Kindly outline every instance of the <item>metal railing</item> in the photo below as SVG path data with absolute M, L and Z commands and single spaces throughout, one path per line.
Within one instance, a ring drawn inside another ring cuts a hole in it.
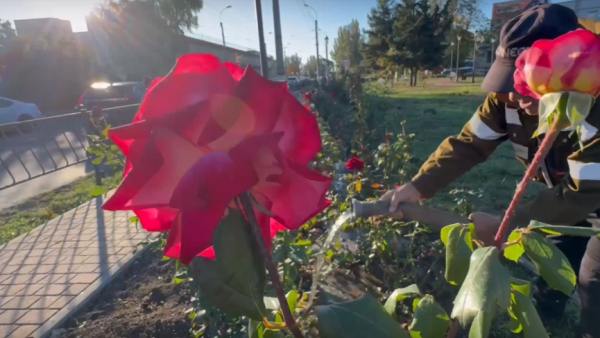
M 82 163 L 87 162 L 90 170 L 95 170 L 98 177 L 98 166 L 92 166 L 87 150 L 89 144 L 88 135 L 95 133 L 90 118 L 91 111 L 82 111 L 73 113 L 57 116 L 0 125 L 0 191 L 57 171 Z M 114 127 L 131 123 L 140 104 L 103 109 L 103 115 L 108 124 Z

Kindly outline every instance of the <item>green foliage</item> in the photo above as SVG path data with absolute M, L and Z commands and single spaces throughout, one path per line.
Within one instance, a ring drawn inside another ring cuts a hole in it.
M 400 327 L 384 310 L 378 300 L 370 296 L 366 295 L 357 300 L 345 303 L 315 306 L 315 309 L 318 321 L 319 336 L 325 338 L 362 338 L 367 337 L 390 338 L 398 338 L 409 337 L 408 333 L 400 328 Z
M 216 260 L 210 260 L 203 257 L 196 257 L 192 264 L 195 279 L 197 279 L 202 294 L 215 306 L 228 313 L 235 315 L 243 315 L 260 322 L 266 315 L 266 309 L 263 297 L 266 280 L 264 264 L 250 233 L 250 227 L 240 211 L 230 209 L 228 214 L 221 222 L 215 232 L 213 240 Z
M 392 293 L 388 298 L 384 306 L 387 313 L 393 316 L 396 312 L 397 303 L 405 299 L 410 296 L 417 296 L 421 294 L 421 292 L 416 284 L 413 284 L 407 287 L 396 289 Z
M 450 325 L 450 319 L 444 309 L 435 301 L 431 295 L 425 295 L 419 302 L 414 314 L 414 318 L 409 328 L 410 332 L 412 338 L 443 338 Z
M 489 331 L 489 324 L 493 318 L 492 313 L 496 313 L 498 308 L 503 311 L 510 306 L 510 275 L 508 271 L 500 262 L 498 250 L 492 246 L 475 250 L 470 261 L 468 273 L 456 297 L 451 317 L 458 320 L 464 328 L 473 321 L 476 321 L 475 329 L 484 332 Z
M 333 46 L 331 53 L 331 58 L 335 61 L 337 65 L 343 65 L 343 60 L 348 60 L 350 68 L 355 68 L 360 66 L 362 59 L 361 48 L 363 47 L 364 41 L 359 23 L 356 19 L 353 19 L 351 23 L 347 25 L 338 28 L 338 36 L 334 39 Z
M 441 239 L 446 247 L 446 268 L 445 277 L 449 284 L 456 285 L 462 285 L 469 270 L 469 263 L 473 249 L 473 238 L 475 229 L 473 224 L 471 224 L 464 226 L 460 224 L 455 224 L 444 227 L 441 232 Z
M 163 76 L 168 73 L 178 57 L 188 52 L 188 46 L 182 37 L 184 32 L 198 27 L 197 19 L 198 13 L 203 7 L 203 0 L 152 0 L 144 1 L 112 0 L 94 9 L 88 19 L 88 29 L 98 31 L 107 36 L 110 43 L 107 50 L 113 61 L 113 66 L 118 68 L 121 74 L 126 74 L 128 81 L 140 81 L 146 76 Z
M 302 63 L 302 58 L 297 54 L 295 54 L 288 57 L 286 57 L 287 73 L 288 76 L 296 75 L 300 75 L 301 71 Z
M 443 63 L 444 49 L 444 43 L 446 39 L 446 35 L 452 24 L 452 16 L 449 7 L 453 1 L 448 1 L 441 7 L 431 3 L 427 0 L 402 0 L 395 8 L 393 31 L 394 37 L 391 51 L 396 63 L 409 69 L 414 79 L 410 85 L 416 85 L 416 71 L 436 67 Z
M 532 261 L 536 266 L 541 276 L 549 286 L 564 293 L 569 297 L 572 293 L 576 284 L 576 276 L 566 257 L 554 244 L 547 240 L 542 236 L 534 232 L 522 232 L 521 243 L 524 249 L 525 253 Z

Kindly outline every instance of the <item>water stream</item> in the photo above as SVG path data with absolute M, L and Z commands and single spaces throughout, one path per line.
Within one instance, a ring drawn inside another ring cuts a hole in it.
M 325 260 L 325 256 L 329 248 L 334 241 L 334 240 L 338 238 L 341 230 L 343 229 L 341 226 L 355 215 L 352 211 L 346 211 L 339 216 L 331 227 L 330 227 L 328 235 L 321 249 L 321 251 L 317 258 L 316 269 L 314 274 L 308 303 L 306 308 L 310 308 L 314 300 L 315 295 L 318 287 L 319 279 L 324 276 L 321 276 L 321 271 Z

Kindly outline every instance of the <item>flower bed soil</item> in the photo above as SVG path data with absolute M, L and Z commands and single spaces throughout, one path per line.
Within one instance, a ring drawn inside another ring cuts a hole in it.
M 188 283 L 183 283 L 178 285 L 172 282 L 175 271 L 175 261 L 163 261 L 162 256 L 162 250 L 153 245 L 138 259 L 132 264 L 129 270 L 116 280 L 112 282 L 94 302 L 69 319 L 63 330 L 57 332 L 59 337 L 70 338 L 102 338 L 106 337 L 117 338 L 164 338 L 189 337 L 190 323 L 184 312 L 192 307 L 190 300 L 191 296 Z

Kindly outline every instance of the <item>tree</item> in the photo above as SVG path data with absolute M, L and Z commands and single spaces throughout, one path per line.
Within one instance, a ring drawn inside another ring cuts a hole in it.
M 16 32 L 15 31 L 12 27 L 10 21 L 2 21 L 0 18 L 0 52 L 5 51 L 8 46 L 9 41 L 16 36 Z
M 129 80 L 140 80 L 146 76 L 158 76 L 168 72 L 178 57 L 187 52 L 183 32 L 190 29 L 197 27 L 197 14 L 202 8 L 203 0 L 125 0 L 115 1 L 111 0 L 93 10 L 89 20 L 96 30 L 107 36 L 109 54 L 118 73 Z
M 394 24 L 394 18 L 391 6 L 393 2 L 392 0 L 378 0 L 377 7 L 372 9 L 368 17 L 369 30 L 365 30 L 367 39 L 362 49 L 365 65 L 374 70 L 386 72 L 388 79 L 391 72 L 397 65 L 392 54 L 390 56 L 390 43 L 394 36 L 393 26 Z
M 288 76 L 295 75 L 299 75 L 301 71 L 302 63 L 302 58 L 296 54 L 293 55 L 289 57 L 286 57 L 287 73 Z
M 4 69 L 2 73 L 3 95 L 18 100 L 35 103 L 44 111 L 55 110 L 72 109 L 81 93 L 90 86 L 91 76 L 91 52 L 83 47 L 71 36 L 55 37 L 51 35 L 32 37 L 17 37 L 13 39 L 8 50 L 4 55 Z
M 443 63 L 446 35 L 452 24 L 452 17 L 450 13 L 450 2 L 446 2 L 442 8 L 425 0 L 404 0 L 395 7 L 395 21 L 393 27 L 394 36 L 391 53 L 394 57 L 397 64 L 402 65 L 410 71 L 411 78 L 410 86 L 416 85 L 418 70 L 435 68 Z
M 364 40 L 361 34 L 359 23 L 357 20 L 353 19 L 350 24 L 343 26 L 338 29 L 338 36 L 335 38 L 331 54 L 332 59 L 339 65 L 343 64 L 342 60 L 348 60 L 350 64 L 350 67 L 356 67 L 360 65 L 363 58 L 361 50 Z
M 305 65 L 304 66 L 304 70 L 308 75 L 311 78 L 316 78 L 317 72 L 317 60 L 315 56 L 310 56 Z

